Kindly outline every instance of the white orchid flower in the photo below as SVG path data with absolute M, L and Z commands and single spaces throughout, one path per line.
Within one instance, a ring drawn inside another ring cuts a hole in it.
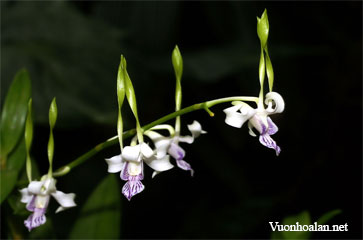
M 46 218 L 45 214 L 50 200 L 50 196 L 54 197 L 61 206 L 56 210 L 56 214 L 57 213 L 66 209 L 76 206 L 76 203 L 74 202 L 75 194 L 73 193 L 66 194 L 62 192 L 57 190 L 55 186 L 56 180 L 53 178 L 45 176 L 39 181 L 31 181 L 28 186 L 28 187 L 20 190 L 22 195 L 21 202 L 26 203 L 26 207 L 30 212 L 34 212 L 23 222 L 30 232 L 34 228 L 38 227 L 46 222 Z
M 278 128 L 273 122 L 269 116 L 270 115 L 283 112 L 285 105 L 284 101 L 280 94 L 274 92 L 270 92 L 266 94 L 265 103 L 268 107 L 265 109 L 263 106 L 256 109 L 254 109 L 244 102 L 240 102 L 235 105 L 224 110 L 226 117 L 225 122 L 229 125 L 237 128 L 241 128 L 244 123 L 248 121 L 249 134 L 252 136 L 257 136 L 253 131 L 253 127 L 258 131 L 260 135 L 259 140 L 261 144 L 269 148 L 275 149 L 277 155 L 279 155 L 281 149 L 271 137 L 270 135 L 275 134 L 278 130 Z
M 144 162 L 154 170 L 159 172 L 168 170 L 174 167 L 169 161 L 169 156 L 165 156 L 161 157 L 156 156 L 153 150 L 146 143 L 142 143 L 134 146 L 127 146 L 123 149 L 121 154 L 105 160 L 108 164 L 108 172 L 112 173 L 121 172 L 120 177 L 122 180 L 127 181 L 123 187 L 122 190 L 123 195 L 129 200 L 135 195 L 143 191 L 145 187 L 144 186 L 141 181 L 144 178 L 143 167 Z
M 162 126 L 157 126 L 146 132 L 145 133 L 154 143 L 156 149 L 157 157 L 160 158 L 167 156 L 167 154 L 171 155 L 176 161 L 178 167 L 184 170 L 190 171 L 192 176 L 194 172 L 189 163 L 183 160 L 186 154 L 183 148 L 179 147 L 179 142 L 185 142 L 190 144 L 194 142 L 194 139 L 202 134 L 206 134 L 207 132 L 203 130 L 200 123 L 194 120 L 193 123 L 187 126 L 192 135 L 192 136 L 172 136 L 166 137 L 154 131 L 155 130 L 166 129 L 166 128 L 174 130 L 170 125 L 163 125 L 168 127 L 163 128 Z M 161 171 L 155 170 L 153 177 Z

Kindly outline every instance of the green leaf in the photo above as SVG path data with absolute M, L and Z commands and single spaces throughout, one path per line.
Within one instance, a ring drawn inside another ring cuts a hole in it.
M 0 204 L 3 202 L 15 186 L 18 174 L 16 170 L 2 169 L 0 173 L 1 181 L 1 187 Z
M 304 211 L 296 215 L 291 216 L 284 218 L 284 220 L 282 222 L 283 225 L 296 225 L 296 222 L 299 222 L 300 225 L 309 225 L 311 224 L 311 220 L 310 215 L 308 211 Z M 285 240 L 286 239 L 309 239 L 311 234 L 311 232 L 307 231 L 285 231 L 281 232 Z
M 18 72 L 15 76 L 6 96 L 4 104 L 2 108 L 1 123 L 1 144 L 1 157 L 5 158 L 10 153 L 17 143 L 22 135 L 23 130 L 27 112 L 28 101 L 30 97 L 31 93 L 31 84 L 29 76 L 27 71 L 24 69 Z
M 120 203 L 121 199 L 120 192 L 116 176 L 112 174 L 110 174 L 100 183 L 88 199 L 81 210 L 79 218 L 76 221 L 70 234 L 71 239 L 112 239 L 118 239 L 120 235 L 121 208 Z
M 330 211 L 324 214 L 317 220 L 317 224 L 322 225 L 329 221 L 331 219 L 335 216 L 342 213 L 342 210 L 338 209 L 337 209 Z
M 1 198 L 0 203 L 2 203 L 7 197 L 11 192 L 15 186 L 18 176 L 19 173 L 23 166 L 25 162 L 26 156 L 25 143 L 24 139 L 23 139 L 10 154 L 7 161 L 7 168 L 1 170 Z
M 260 19 L 257 16 L 257 33 L 260 40 L 261 46 L 264 49 L 267 43 L 269 32 L 269 23 L 267 14 L 267 10 L 265 9 Z

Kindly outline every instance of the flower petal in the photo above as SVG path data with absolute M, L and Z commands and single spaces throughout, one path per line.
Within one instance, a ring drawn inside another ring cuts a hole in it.
M 74 203 L 75 194 L 73 193 L 66 194 L 60 191 L 56 191 L 56 192 L 51 194 L 57 201 L 61 206 L 56 210 L 56 214 L 57 213 L 64 210 L 68 208 L 75 207 L 76 205 L 75 201 Z
M 278 128 L 271 119 L 270 117 L 267 117 L 268 125 L 268 134 L 271 135 L 275 134 L 278 130 Z
M 105 159 L 108 165 L 108 172 L 111 173 L 115 173 L 121 171 L 122 168 L 124 164 L 124 162 L 122 162 L 122 159 L 121 154 L 108 159 Z
M 159 158 L 164 157 L 167 153 L 167 151 L 173 139 L 169 137 L 165 137 L 162 135 L 154 131 L 148 131 L 144 133 L 152 140 L 155 146 L 156 156 Z
M 129 162 L 125 162 L 125 163 L 122 168 L 121 170 L 120 177 L 121 179 L 127 181 L 129 180 L 129 176 L 128 169 Z
M 141 161 L 140 152 L 141 150 L 140 145 L 135 145 L 137 146 L 128 146 L 124 147 L 123 151 L 122 152 L 122 158 L 124 161 L 135 162 L 139 162 Z
M 151 149 L 149 145 L 143 142 L 140 146 L 142 155 L 146 158 L 149 158 L 153 156 L 154 155 L 154 151 Z
M 240 104 L 235 106 L 233 106 L 223 110 L 226 115 L 225 123 L 229 125 L 237 128 L 241 128 L 243 124 L 253 116 L 256 112 L 256 110 L 252 108 L 247 104 L 243 103 Z M 237 112 L 240 110 L 242 112 Z
M 46 220 L 46 218 L 45 213 L 46 209 L 40 209 L 36 208 L 33 214 L 30 215 L 27 220 L 24 221 L 25 226 L 27 227 L 30 232 L 33 228 L 39 227 L 41 225 L 45 224 Z
M 21 193 L 22 197 L 20 201 L 23 203 L 27 203 L 31 201 L 33 197 L 33 195 L 28 192 L 28 188 L 24 188 L 18 191 Z
M 44 183 L 44 181 L 31 181 L 28 186 L 28 190 L 29 194 L 33 194 L 35 195 L 42 194 L 43 191 L 41 191 L 42 187 Z
M 280 154 L 281 150 L 280 148 L 272 138 L 267 134 L 262 134 L 261 136 L 260 134 L 259 140 L 261 144 L 269 148 L 274 149 L 275 149 L 277 157 Z
M 146 164 L 154 170 L 158 172 L 166 171 L 171 169 L 174 167 L 170 162 L 170 156 L 168 155 L 165 156 L 161 158 L 159 158 L 155 157 L 147 159 L 144 160 Z
M 191 171 L 191 176 L 193 176 L 194 172 L 194 170 L 192 169 L 190 164 L 183 160 L 176 160 L 177 164 L 178 167 L 184 170 L 188 170 Z
M 250 120 L 248 123 L 249 133 L 251 136 L 256 137 L 257 136 L 253 131 L 253 126 Z
M 27 203 L 26 208 L 27 210 L 33 212 L 35 208 L 35 205 L 36 195 L 32 195 L 32 199 Z
M 144 186 L 141 181 L 136 179 L 133 179 L 126 182 L 122 189 L 122 194 L 130 201 L 132 197 L 139 193 L 143 191 L 145 187 Z
M 183 159 L 185 155 L 185 151 L 178 145 L 174 143 L 171 143 L 170 147 L 168 151 L 168 152 L 174 159 L 179 160 Z

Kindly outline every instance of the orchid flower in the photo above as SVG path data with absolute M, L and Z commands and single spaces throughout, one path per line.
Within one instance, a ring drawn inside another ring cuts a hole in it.
M 279 93 L 273 92 L 266 93 L 265 104 L 269 106 L 265 110 L 264 105 L 260 103 L 258 109 L 254 109 L 247 104 L 243 102 L 237 102 L 235 105 L 224 110 L 226 117 L 225 122 L 229 125 L 240 129 L 247 120 L 248 122 L 249 133 L 252 137 L 257 135 L 253 132 L 253 128 L 257 130 L 260 135 L 259 140 L 261 144 L 276 151 L 276 155 L 279 155 L 281 149 L 271 137 L 270 135 L 274 134 L 278 131 L 278 127 L 274 123 L 269 116 L 270 115 L 283 112 L 285 104 L 283 99 Z
M 183 160 L 186 154 L 183 148 L 179 147 L 179 142 L 185 142 L 190 144 L 194 142 L 194 139 L 202 134 L 206 134 L 207 132 L 203 130 L 199 122 L 195 121 L 192 124 L 188 125 L 188 128 L 192 135 L 193 136 L 180 136 L 174 135 L 174 129 L 169 125 L 164 125 L 164 128 L 161 124 L 144 133 L 153 141 L 156 148 L 157 157 L 160 158 L 167 156 L 167 154 L 171 155 L 176 161 L 178 167 L 184 170 L 190 171 L 193 177 L 194 172 L 190 164 Z M 158 130 L 160 129 L 169 129 L 172 136 L 166 137 L 152 130 Z M 156 170 L 153 174 L 153 177 L 160 172 Z
M 123 187 L 122 190 L 123 195 L 129 200 L 135 195 L 143 191 L 145 187 L 144 186 L 141 181 L 144 177 L 143 166 L 144 162 L 154 170 L 159 172 L 168 170 L 174 167 L 169 160 L 169 156 L 159 157 L 155 156 L 154 152 L 149 146 L 149 145 L 143 142 L 143 143 L 137 145 L 124 147 L 121 154 L 105 160 L 108 164 L 108 172 L 113 173 L 120 172 L 120 178 L 125 181 L 127 181 Z
M 75 194 L 73 193 L 66 194 L 62 192 L 57 190 L 55 186 L 56 181 L 53 177 L 44 176 L 41 181 L 31 181 L 27 187 L 20 190 L 22 195 L 21 202 L 26 203 L 26 207 L 30 212 L 34 212 L 23 222 L 30 232 L 34 228 L 38 227 L 46 223 L 46 218 L 45 214 L 50 200 L 50 196 L 54 197 L 60 205 L 56 211 L 56 213 L 72 207 L 76 206 L 76 203 L 74 202 Z

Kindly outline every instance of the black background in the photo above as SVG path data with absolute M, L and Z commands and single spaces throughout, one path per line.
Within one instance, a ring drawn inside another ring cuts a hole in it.
M 222 110 L 230 105 L 214 106 L 215 117 L 211 118 L 203 111 L 182 116 L 182 123 L 187 124 L 197 119 L 208 133 L 191 145 L 182 145 L 187 153 L 185 160 L 191 163 L 196 174 L 192 179 L 188 173 L 175 168 L 151 180 L 151 169 L 146 169 L 145 190 L 129 202 L 122 197 L 121 238 L 269 238 L 271 230 L 268 221 L 281 221 L 284 217 L 308 210 L 314 220 L 332 209 L 341 209 L 343 213 L 331 220 L 329 224 L 348 224 L 348 232 L 313 233 L 315 238 L 361 238 L 362 231 L 362 6 L 360 2 L 130 2 L 1 2 L 2 20 L 1 96 L 2 100 L 13 76 L 19 68 L 26 66 L 32 78 L 36 120 L 33 155 L 38 161 L 43 172 L 47 171 L 46 156 L 46 146 L 48 138 L 47 111 L 52 97 L 57 96 L 59 118 L 55 130 L 56 144 L 55 167 L 63 165 L 97 144 L 116 134 L 117 103 L 116 94 L 116 73 L 121 52 L 128 59 L 128 69 L 136 91 L 141 122 L 145 124 L 174 110 L 174 77 L 170 58 L 172 50 L 177 43 L 184 58 L 183 93 L 183 106 L 216 98 L 239 95 L 257 96 L 259 89 L 258 75 L 259 43 L 256 32 L 256 18 L 267 8 L 270 22 L 269 50 L 275 73 L 274 89 L 284 97 L 286 107 L 284 113 L 271 116 L 280 129 L 274 138 L 282 149 L 281 155 L 276 157 L 274 151 L 261 146 L 256 138 L 249 137 L 246 125 L 237 130 L 225 124 Z M 119 153 L 118 147 L 114 146 L 104 151 L 67 175 L 58 184 L 67 192 L 76 192 L 79 205 L 83 203 L 96 184 L 106 175 L 107 166 L 103 159 Z M 59 238 L 66 237 L 77 210 L 53 218 Z M 133 128 L 132 115 L 126 111 L 126 128 Z M 185 126 L 182 133 L 188 133 Z M 120 192 L 123 183 L 120 179 Z

